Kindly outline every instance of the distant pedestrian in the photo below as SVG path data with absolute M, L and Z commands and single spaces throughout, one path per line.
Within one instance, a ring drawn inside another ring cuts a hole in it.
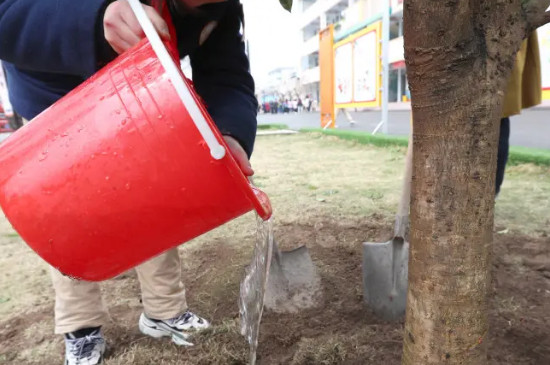
M 304 105 L 308 113 L 309 112 L 311 111 L 311 99 L 309 95 L 310 94 L 306 95 L 306 97 L 304 101 Z
M 317 111 L 318 105 L 318 101 L 316 99 L 312 99 L 310 107 L 311 112 L 312 111 Z
M 298 102 L 297 98 L 293 98 L 295 99 L 292 99 L 291 104 L 291 108 L 292 112 L 297 113 L 298 111 Z
M 290 109 L 289 99 L 285 99 L 283 103 L 283 113 L 289 113 Z

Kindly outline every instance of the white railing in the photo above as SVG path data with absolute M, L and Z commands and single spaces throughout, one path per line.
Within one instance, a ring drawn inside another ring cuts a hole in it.
M 343 0 L 319 0 L 309 7 L 302 13 L 299 15 L 298 24 L 299 28 L 301 29 L 305 27 L 319 17 L 334 6 Z

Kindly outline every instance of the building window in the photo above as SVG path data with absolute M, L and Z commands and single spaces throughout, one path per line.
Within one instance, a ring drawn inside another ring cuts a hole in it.
M 399 65 L 391 70 L 390 68 L 389 77 L 389 102 L 400 102 L 404 101 L 404 96 L 407 96 L 408 85 L 408 81 L 406 75 L 406 68 Z
M 398 38 L 402 36 L 401 26 L 402 22 L 402 19 L 395 19 L 390 22 L 390 40 L 393 39 Z
M 314 53 L 309 55 L 309 67 L 311 68 L 318 67 L 319 65 L 319 52 L 314 52 Z
M 315 52 L 310 54 L 306 56 L 303 56 L 301 62 L 302 66 L 302 70 L 306 70 L 320 66 L 319 65 L 319 55 L 318 51 Z
M 320 30 L 320 20 L 321 19 L 317 18 L 302 29 L 303 37 L 303 41 L 307 42 L 309 40 L 319 34 Z

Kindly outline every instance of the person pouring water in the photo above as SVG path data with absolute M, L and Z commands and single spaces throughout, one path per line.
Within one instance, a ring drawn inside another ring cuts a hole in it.
M 0 57 L 4 63 L 10 86 L 10 98 L 15 108 L 25 119 L 30 120 L 61 98 L 114 58 L 135 45 L 145 36 L 127 0 L 0 0 Z M 254 173 L 249 162 L 255 140 L 257 103 L 242 36 L 243 10 L 239 0 L 155 0 L 142 2 L 144 10 L 158 32 L 165 40 L 171 38 L 168 25 L 160 14 L 168 14 L 175 28 L 178 48 L 181 56 L 190 56 L 195 88 L 206 104 L 209 112 L 225 139 L 231 152 L 245 175 L 250 176 Z M 154 337 L 170 337 L 177 345 L 192 345 L 192 333 L 209 327 L 208 321 L 189 310 L 181 277 L 181 263 L 177 247 L 135 268 L 141 287 L 143 310 L 138 323 L 139 329 L 146 335 Z M 65 365 L 89 365 L 101 363 L 105 350 L 105 342 L 101 329 L 106 322 L 108 313 L 101 297 L 99 284 L 70 279 L 52 268 L 51 273 L 55 295 L 55 332 L 65 336 Z

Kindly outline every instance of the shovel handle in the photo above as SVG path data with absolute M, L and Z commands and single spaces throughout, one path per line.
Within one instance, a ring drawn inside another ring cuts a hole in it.
M 411 128 L 411 132 L 409 136 L 408 146 L 405 161 L 405 171 L 403 179 L 402 193 L 401 198 L 398 209 L 398 216 L 403 217 L 409 215 L 410 201 L 411 190 L 412 174 L 413 143 L 412 138 L 412 125 Z
M 412 116 L 411 119 L 411 130 L 409 136 L 407 151 L 405 159 L 405 169 L 403 181 L 402 193 L 395 224 L 394 238 L 392 242 L 392 293 L 402 295 L 404 294 L 397 292 L 397 283 L 399 279 L 399 271 L 402 265 L 404 265 L 403 258 L 403 252 L 407 250 L 405 238 L 406 232 L 409 225 L 410 203 L 412 176 L 413 146 L 413 129 Z
M 413 129 L 412 116 L 411 118 L 411 128 L 405 160 L 405 170 L 403 180 L 402 191 L 394 228 L 394 236 L 397 237 L 405 238 L 406 232 L 409 225 L 410 200 L 411 194 L 412 172 L 413 148 Z

